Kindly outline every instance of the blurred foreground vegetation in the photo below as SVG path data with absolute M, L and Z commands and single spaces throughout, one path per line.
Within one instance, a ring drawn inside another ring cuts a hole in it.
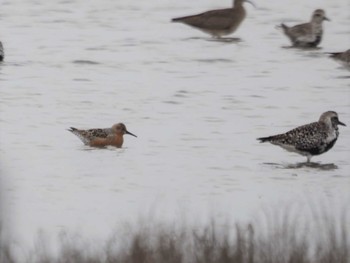
M 348 211 L 344 211 L 339 218 L 323 212 L 313 215 L 312 220 L 301 222 L 298 216 L 291 216 L 287 213 L 268 217 L 249 223 L 219 224 L 214 220 L 203 226 L 194 226 L 157 223 L 151 220 L 142 220 L 136 227 L 129 224 L 122 227 L 120 231 L 113 232 L 110 239 L 103 244 L 88 242 L 81 238 L 75 238 L 64 232 L 60 237 L 60 246 L 57 253 L 53 253 L 46 248 L 44 238 L 38 238 L 38 246 L 25 257 L 24 262 L 46 263 L 133 263 L 350 263 L 349 222 Z M 15 251 L 6 240 L 2 239 L 0 253 L 0 263 L 11 263 L 23 262 L 16 257 Z

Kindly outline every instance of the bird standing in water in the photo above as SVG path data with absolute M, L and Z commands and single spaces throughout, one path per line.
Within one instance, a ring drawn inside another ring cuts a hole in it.
M 323 29 L 322 24 L 324 20 L 330 21 L 326 16 L 324 10 L 318 9 L 313 12 L 311 19 L 309 23 L 300 24 L 292 27 L 288 27 L 288 26 L 282 23 L 280 27 L 281 27 L 284 33 L 291 41 L 294 47 L 315 47 L 321 42 L 323 35 Z
M 327 111 L 321 115 L 318 121 L 298 127 L 289 131 L 285 133 L 267 137 L 262 137 L 257 139 L 262 143 L 265 142 L 269 142 L 272 144 L 277 145 L 285 149 L 285 150 L 297 153 L 307 157 L 307 162 L 309 163 L 312 156 L 321 154 L 326 152 L 332 148 L 337 140 L 338 136 L 339 136 L 338 125 L 346 126 L 345 124 L 339 121 L 337 113 L 333 111 Z
M 182 17 L 172 19 L 172 22 L 180 22 L 188 25 L 198 29 L 213 36 L 213 37 L 220 38 L 225 35 L 228 35 L 236 31 L 239 26 L 246 16 L 246 12 L 243 6 L 243 2 L 248 2 L 254 5 L 251 1 L 247 0 L 234 0 L 232 8 L 220 9 L 208 11 L 200 14 Z
M 102 128 L 83 130 L 77 129 L 72 127 L 68 130 L 79 137 L 85 145 L 96 147 L 114 146 L 118 148 L 121 148 L 123 144 L 123 135 L 128 134 L 137 137 L 137 136 L 128 131 L 127 131 L 126 127 L 123 123 L 114 124 L 111 128 L 106 128 L 100 129 Z

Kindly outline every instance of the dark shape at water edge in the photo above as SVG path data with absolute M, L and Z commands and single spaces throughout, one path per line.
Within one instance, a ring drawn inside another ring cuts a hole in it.
M 306 47 L 290 46 L 282 46 L 282 48 L 286 49 L 290 49 L 303 50 L 307 51 L 314 50 L 320 50 L 323 48 L 321 47 Z
M 238 43 L 244 41 L 241 38 L 229 37 L 213 38 L 212 36 L 211 38 L 205 37 L 188 37 L 183 39 L 184 41 L 191 40 L 202 40 L 214 42 L 229 43 Z
M 94 61 L 88 60 L 75 60 L 73 61 L 72 62 L 72 63 L 77 64 L 82 64 L 93 65 L 97 65 L 101 63 L 99 63 Z
M 291 169 L 308 168 L 312 168 L 325 171 L 334 170 L 338 169 L 338 166 L 333 163 L 329 163 L 325 164 L 312 162 L 300 162 L 302 163 L 290 164 L 285 166 L 286 169 Z
M 243 40 L 239 38 L 230 37 L 226 37 L 224 38 L 213 38 L 207 39 L 207 41 L 220 42 L 225 43 L 229 43 L 242 42 Z
M 299 162 L 301 163 L 290 164 L 286 164 L 280 163 L 282 164 L 276 163 L 263 163 L 266 165 L 270 165 L 280 169 L 296 169 L 311 168 L 322 171 L 329 171 L 338 169 L 338 166 L 333 163 L 327 163 L 325 164 L 313 162 Z
M 4 50 L 2 42 L 0 40 L 0 62 L 3 61 L 4 57 Z

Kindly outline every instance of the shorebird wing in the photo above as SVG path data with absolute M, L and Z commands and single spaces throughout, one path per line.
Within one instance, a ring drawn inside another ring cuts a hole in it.
M 309 147 L 312 147 L 318 143 L 323 139 L 326 138 L 327 134 L 319 131 L 321 130 L 318 121 L 310 124 L 304 125 L 291 130 L 286 133 L 262 138 L 258 138 L 262 143 L 267 141 L 273 144 L 278 145 L 290 145 L 301 149 L 305 149 Z
M 320 135 L 322 134 L 315 134 L 315 136 L 310 136 L 306 138 L 297 141 L 297 142 L 295 146 L 297 150 L 304 151 L 312 152 L 316 150 L 314 149 L 319 149 L 324 144 L 323 136 Z
M 225 29 L 230 27 L 232 23 L 232 15 L 230 16 L 232 9 L 221 9 L 219 10 L 213 10 L 209 11 L 196 15 L 177 18 L 176 18 L 171 21 L 176 22 L 182 22 L 186 24 L 190 25 L 194 27 L 201 28 L 210 29 L 214 30 Z
M 303 24 L 297 25 L 288 29 L 288 34 L 293 40 L 303 42 L 312 42 L 316 39 L 315 38 L 314 34 L 312 34 L 311 24 L 310 23 L 307 23 Z
M 316 122 L 309 124 L 298 127 L 286 133 L 287 137 L 292 138 L 292 142 L 297 150 L 310 152 L 314 152 L 318 149 L 322 148 L 322 147 L 326 142 L 327 137 L 327 133 L 320 123 Z
M 90 129 L 86 131 L 89 135 L 90 137 L 101 138 L 107 138 L 107 136 L 112 132 L 108 131 L 111 129 Z
M 88 137 L 88 135 L 87 131 L 83 130 L 80 130 L 73 127 L 71 127 L 71 128 L 67 130 L 71 132 L 75 135 L 86 145 L 90 144 L 91 138 Z
M 68 130 L 77 136 L 85 145 L 89 145 L 91 141 L 95 139 L 96 138 L 108 138 L 106 137 L 110 134 L 109 130 L 111 129 L 98 129 L 80 130 L 73 127 L 72 127 Z

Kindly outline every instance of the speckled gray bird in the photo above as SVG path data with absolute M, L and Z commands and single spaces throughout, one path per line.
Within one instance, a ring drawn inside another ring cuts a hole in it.
M 307 157 L 307 162 L 309 163 L 312 156 L 319 155 L 326 152 L 332 148 L 337 140 L 338 136 L 339 136 L 338 125 L 346 126 L 345 124 L 339 121 L 337 112 L 332 111 L 327 111 L 322 114 L 317 122 L 315 122 L 298 127 L 289 131 L 285 133 L 267 137 L 263 137 L 259 138 L 260 142 L 269 142 L 272 144 L 277 145 L 288 151 L 294 152 L 302 155 Z
M 320 43 L 322 39 L 323 35 L 323 29 L 322 24 L 324 20 L 331 21 L 325 16 L 325 11 L 321 9 L 318 9 L 313 12 L 311 19 L 309 23 L 300 24 L 292 27 L 288 27 L 288 26 L 282 23 L 281 26 L 285 35 L 291 40 L 293 46 L 298 47 L 317 47 Z
M 176 18 L 172 19 L 172 22 L 180 22 L 190 26 L 198 29 L 213 36 L 213 37 L 220 38 L 225 35 L 228 35 L 236 31 L 239 26 L 246 17 L 246 12 L 243 6 L 243 2 L 248 2 L 255 6 L 251 1 L 247 0 L 234 0 L 232 8 L 212 10 L 202 13 L 195 15 L 188 16 Z

